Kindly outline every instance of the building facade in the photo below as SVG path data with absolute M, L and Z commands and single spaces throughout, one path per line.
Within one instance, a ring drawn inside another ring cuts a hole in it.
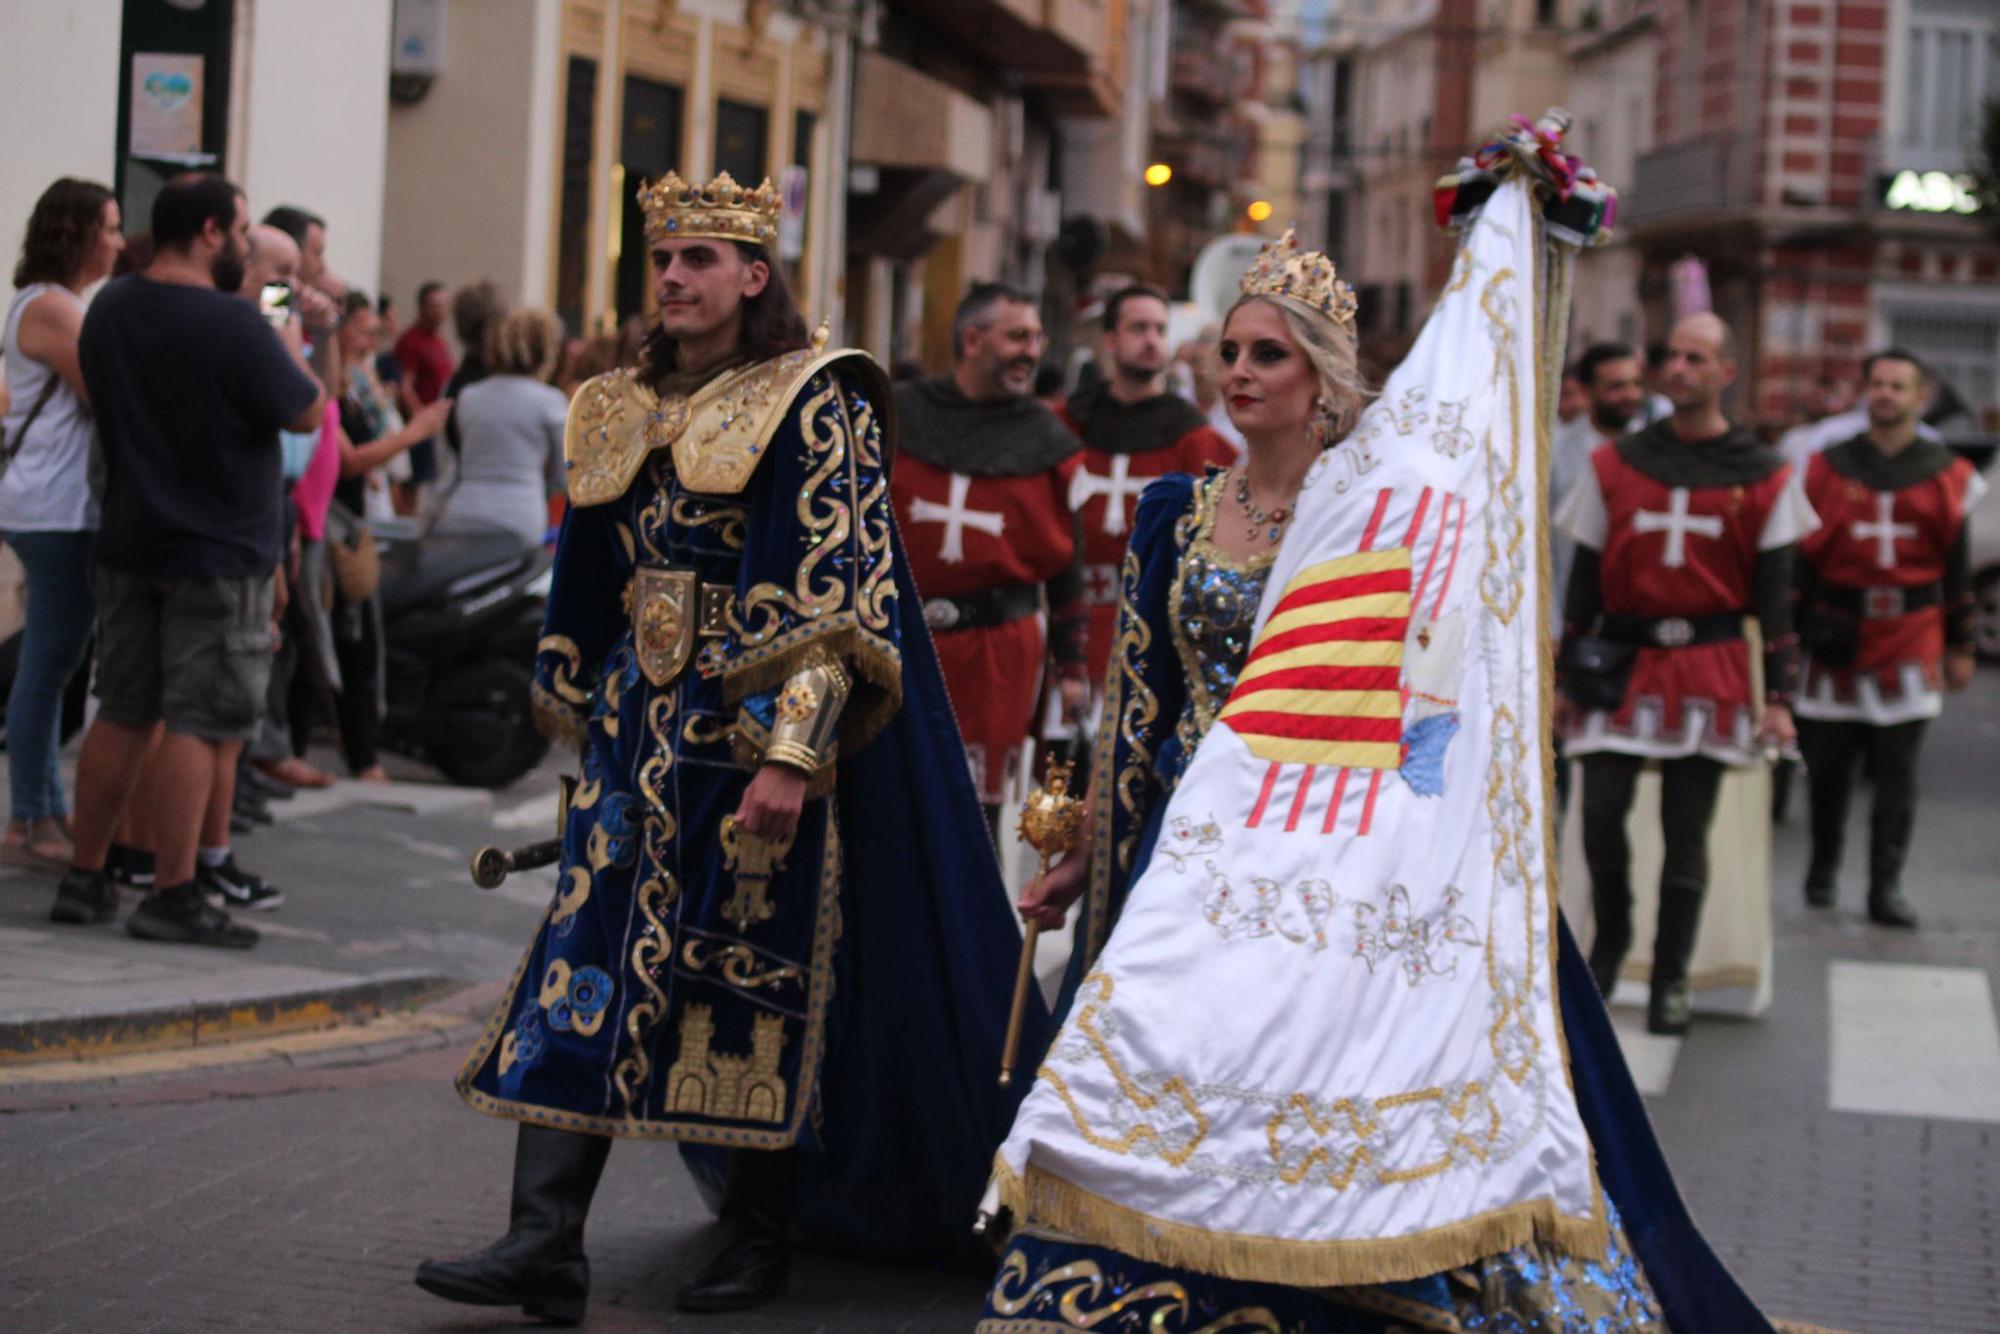
M 1621 219 L 1642 256 L 1641 292 L 1649 328 L 1664 328 L 1676 312 L 1673 265 L 1691 257 L 1704 267 L 1714 308 L 1734 325 L 1744 346 L 1737 410 L 1764 426 L 1783 426 L 1819 380 L 1854 380 L 1867 350 L 1894 343 L 1926 360 L 1970 409 L 1948 432 L 2000 432 L 2000 249 L 1962 183 L 1977 151 L 1980 99 L 2000 93 L 2000 7 L 1987 0 L 1712 0 L 1696 3 L 1662 3 L 1653 148 L 1639 157 Z

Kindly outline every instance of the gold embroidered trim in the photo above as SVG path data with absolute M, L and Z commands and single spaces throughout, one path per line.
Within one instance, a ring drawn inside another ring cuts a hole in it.
M 581 750 L 587 741 L 587 717 L 582 711 L 564 702 L 553 692 L 538 681 L 530 685 L 531 715 L 538 732 L 552 743 Z
M 1607 1254 L 1608 1226 L 1600 1194 L 1594 1197 L 1592 1217 L 1563 1215 L 1549 1197 L 1527 1201 L 1429 1230 L 1392 1238 L 1310 1241 L 1211 1231 L 1133 1211 L 1030 1164 L 1023 1179 L 997 1159 L 993 1175 L 1002 1206 L 1011 1211 L 1017 1227 L 1043 1226 L 1153 1262 L 1241 1280 L 1271 1282 L 1297 1287 L 1343 1287 L 1411 1280 L 1465 1265 L 1485 1256 L 1533 1241 L 1547 1242 L 1585 1260 L 1603 1260 Z
M 515 996 L 539 940 L 530 943 L 484 1033 L 455 1080 L 455 1088 L 466 1105 L 483 1114 L 527 1124 L 626 1138 L 763 1149 L 785 1149 L 795 1143 L 813 1103 L 820 1061 L 824 1053 L 826 1014 L 833 994 L 832 953 L 843 931 L 839 895 L 842 859 L 836 808 L 828 807 L 817 911 L 794 1114 L 788 1126 L 767 1131 L 662 1120 L 641 1120 L 628 1113 L 621 1117 L 575 1113 L 492 1096 L 472 1087 L 477 1074 L 498 1046 Z

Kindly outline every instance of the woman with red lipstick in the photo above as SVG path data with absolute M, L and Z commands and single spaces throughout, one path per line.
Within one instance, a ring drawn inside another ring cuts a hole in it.
M 1005 1247 L 977 1334 L 1214 1330 L 1378 1334 L 1392 1330 L 1770 1328 L 1691 1226 L 1580 958 L 1555 924 L 1548 882 L 1526 868 L 1536 806 L 1499 756 L 1534 754 L 1537 663 L 1531 614 L 1536 538 L 1532 455 L 1539 372 L 1531 311 L 1539 239 L 1517 191 L 1505 225 L 1484 225 L 1426 338 L 1375 409 L 1357 364 L 1353 292 L 1289 234 L 1260 253 L 1218 340 L 1221 396 L 1247 450 L 1236 466 L 1153 481 L 1138 504 L 1093 763 L 1090 815 L 1079 850 L 1022 890 L 1020 915 L 1048 930 L 1080 911 L 1057 1037 L 996 1161 L 985 1230 Z M 1376 893 L 1373 867 L 1431 866 Z M 1459 909 L 1461 889 L 1511 884 Z M 1484 1004 L 1505 986 L 1508 1008 L 1492 1023 Z M 1513 440 L 1513 473 L 1495 464 Z

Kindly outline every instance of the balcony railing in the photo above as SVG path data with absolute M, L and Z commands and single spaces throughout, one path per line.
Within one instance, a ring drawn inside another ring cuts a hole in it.
M 1731 134 L 1714 134 L 1662 146 L 1639 156 L 1630 189 L 1621 192 L 1619 203 L 1620 224 L 1637 227 L 1666 223 L 1701 215 L 1747 209 L 1757 204 L 1757 145 L 1748 138 Z

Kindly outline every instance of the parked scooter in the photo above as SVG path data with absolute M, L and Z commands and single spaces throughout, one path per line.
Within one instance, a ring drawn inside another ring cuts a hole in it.
M 549 748 L 534 724 L 530 699 L 531 671 L 551 579 L 549 555 L 504 533 L 418 535 L 378 523 L 375 533 L 381 560 L 380 590 L 384 620 L 386 713 L 380 738 L 385 748 L 433 763 L 455 784 L 498 788 L 532 770 Z

